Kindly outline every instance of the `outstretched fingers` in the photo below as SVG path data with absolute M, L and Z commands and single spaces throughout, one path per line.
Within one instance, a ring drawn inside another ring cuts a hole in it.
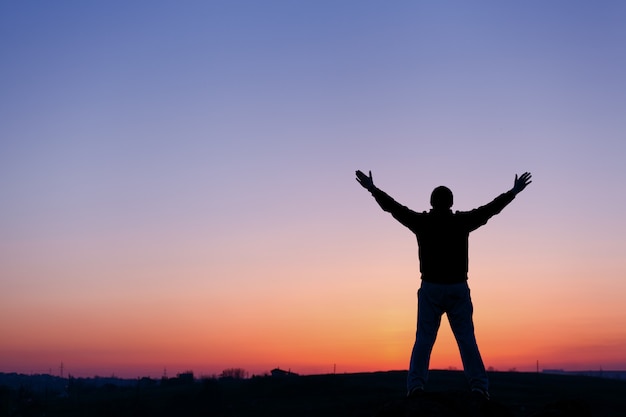
M 531 182 L 532 175 L 528 172 L 526 172 L 519 176 L 516 173 L 513 190 L 516 194 L 520 192 L 525 189 L 527 185 L 529 185 L 532 181 Z
M 356 172 L 357 180 L 363 187 L 369 190 L 373 189 L 373 181 L 371 171 L 369 171 L 369 176 L 365 174 L 362 171 L 358 170 Z

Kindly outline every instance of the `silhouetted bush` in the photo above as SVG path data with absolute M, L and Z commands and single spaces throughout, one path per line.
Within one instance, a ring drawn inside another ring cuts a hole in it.
M 240 368 L 230 368 L 223 370 L 221 374 L 220 375 L 220 379 L 234 379 L 236 380 L 243 379 L 247 378 L 247 373 L 244 369 Z

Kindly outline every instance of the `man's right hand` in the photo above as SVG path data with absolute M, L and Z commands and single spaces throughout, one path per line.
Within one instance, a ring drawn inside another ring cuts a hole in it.
M 375 188 L 373 181 L 372 174 L 370 170 L 369 172 L 369 176 L 365 175 L 362 171 L 358 170 L 356 172 L 356 180 L 365 188 L 370 192 L 374 190 Z
M 528 172 L 523 173 L 518 179 L 518 177 L 516 173 L 514 184 L 512 191 L 516 194 L 517 194 L 526 188 L 526 186 L 530 184 L 532 181 L 531 182 L 532 175 Z

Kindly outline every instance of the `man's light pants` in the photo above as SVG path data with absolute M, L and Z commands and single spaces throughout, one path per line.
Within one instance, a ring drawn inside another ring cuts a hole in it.
M 473 313 L 473 307 L 467 282 L 456 284 L 438 284 L 422 281 L 418 294 L 418 314 L 416 340 L 412 352 L 407 382 L 408 392 L 416 388 L 424 387 L 427 380 L 430 357 L 440 324 L 442 314 L 446 313 L 452 330 L 458 345 L 460 352 L 465 374 L 472 389 L 488 390 L 488 380 L 483 362 L 476 342 L 472 317 Z

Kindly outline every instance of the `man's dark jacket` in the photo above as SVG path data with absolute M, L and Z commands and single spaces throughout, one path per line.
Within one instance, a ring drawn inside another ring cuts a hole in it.
M 433 209 L 428 212 L 417 213 L 397 202 L 382 190 L 375 188 L 370 191 L 377 202 L 384 211 L 388 212 L 402 224 L 408 228 L 416 235 L 419 249 L 419 255 L 421 278 L 425 281 L 443 284 L 461 283 L 467 280 L 468 264 L 468 245 L 469 233 L 487 223 L 490 218 L 498 213 L 515 198 L 515 194 L 511 191 L 502 194 L 489 203 L 473 210 L 465 212 Z

